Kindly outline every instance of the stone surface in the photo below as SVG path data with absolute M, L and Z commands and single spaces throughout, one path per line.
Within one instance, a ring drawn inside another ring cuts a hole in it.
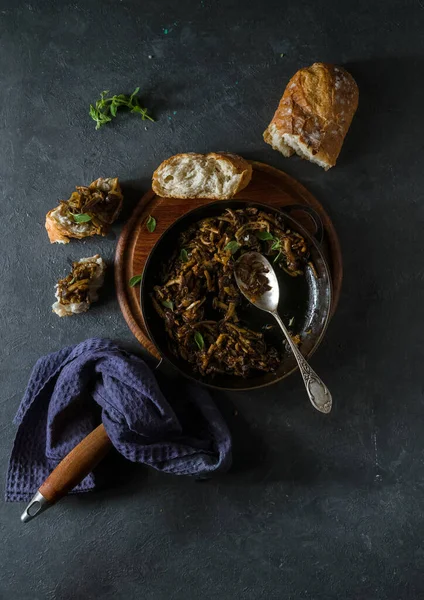
M 147 189 L 152 171 L 166 156 L 183 151 L 229 150 L 282 168 L 305 184 L 324 203 L 339 230 L 344 256 L 345 278 L 340 306 L 313 364 L 331 390 L 336 404 L 329 418 L 311 410 L 298 374 L 274 387 L 253 393 L 214 394 L 234 433 L 235 459 L 232 474 L 202 483 L 127 466 L 113 488 L 81 498 L 71 497 L 25 527 L 19 521 L 22 505 L 0 505 L 0 597 L 5 600 L 114 598 L 155 600 L 228 599 L 414 599 L 424 596 L 423 505 L 424 453 L 421 319 L 424 284 L 422 273 L 423 172 L 421 123 L 424 98 L 424 4 L 419 0 L 297 2 L 119 1 L 28 2 L 0 0 L 0 169 L 1 257 L 0 261 L 1 399 L 0 471 L 4 474 L 15 431 L 12 421 L 34 362 L 39 356 L 91 336 L 107 336 L 139 351 L 122 317 L 114 295 L 111 267 L 103 300 L 86 315 L 61 320 L 50 312 L 55 281 L 66 272 L 70 260 L 99 252 L 111 262 L 120 228 L 140 195 Z M 318 60 L 341 63 L 356 77 L 360 90 L 360 105 L 336 168 L 326 172 L 297 158 L 285 159 L 262 142 L 262 133 L 271 118 L 288 78 L 299 68 Z M 109 237 L 50 247 L 44 228 L 45 213 L 77 186 L 104 175 L 121 178 L 127 195 L 124 216 Z M 140 85 L 146 102 L 159 120 L 153 124 L 125 115 L 97 132 L 87 110 L 102 89 L 128 93 Z

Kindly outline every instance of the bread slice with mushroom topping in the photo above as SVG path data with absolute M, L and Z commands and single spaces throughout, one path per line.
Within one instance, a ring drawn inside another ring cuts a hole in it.
M 61 201 L 59 205 L 47 213 L 45 226 L 51 243 L 69 243 L 71 238 L 82 238 L 98 234 L 103 236 L 107 234 L 111 225 L 116 219 L 122 207 L 123 195 L 117 178 L 99 178 L 87 186 L 78 186 L 67 201 Z
M 83 258 L 73 263 L 71 273 L 57 283 L 55 295 L 57 300 L 52 306 L 53 311 L 60 317 L 86 312 L 90 307 L 91 303 L 98 300 L 98 290 L 103 284 L 106 265 L 102 258 L 98 254 L 91 257 Z

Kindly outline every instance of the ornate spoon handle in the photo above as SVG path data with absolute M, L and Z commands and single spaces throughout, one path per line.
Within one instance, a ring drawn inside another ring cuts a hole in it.
M 298 349 L 291 338 L 290 334 L 280 317 L 276 312 L 271 312 L 279 324 L 287 340 L 296 359 L 310 400 L 315 409 L 323 413 L 330 413 L 332 406 L 332 397 L 326 386 L 310 366 Z

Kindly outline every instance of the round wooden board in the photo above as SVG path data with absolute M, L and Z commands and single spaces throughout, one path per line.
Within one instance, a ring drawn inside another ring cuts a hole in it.
M 163 199 L 150 190 L 143 196 L 123 230 L 118 242 L 115 258 L 115 277 L 118 300 L 125 319 L 132 332 L 145 349 L 158 359 L 162 358 L 147 334 L 140 305 L 140 290 L 138 285 L 131 289 L 128 283 L 131 277 L 143 272 L 144 265 L 151 250 L 164 231 L 178 218 L 193 209 L 215 201 L 206 199 L 189 200 L 185 199 Z M 319 214 L 324 225 L 325 235 L 323 243 L 323 249 L 328 261 L 332 276 L 333 292 L 332 314 L 334 314 L 339 298 L 343 276 L 341 251 L 337 234 L 331 220 L 320 203 L 304 186 L 284 172 L 263 163 L 252 161 L 253 175 L 250 184 L 234 198 L 237 199 L 258 202 L 275 207 L 282 207 L 295 204 L 306 204 L 312 206 Z M 155 217 L 157 224 L 154 233 L 149 233 L 146 228 L 146 221 L 149 215 Z M 310 229 L 310 223 L 302 223 Z

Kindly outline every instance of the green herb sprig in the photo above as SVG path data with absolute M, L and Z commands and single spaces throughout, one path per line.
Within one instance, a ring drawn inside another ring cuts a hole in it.
M 282 253 L 282 248 L 281 241 L 269 232 L 265 230 L 266 231 L 258 231 L 255 236 L 262 241 L 274 240 L 271 246 L 271 250 L 276 250 L 279 252 L 276 256 L 273 261 L 274 263 L 278 262 Z
M 137 95 L 140 89 L 138 86 L 130 96 L 128 96 L 121 94 L 108 97 L 109 92 L 105 91 L 101 92 L 100 99 L 96 101 L 94 105 L 90 104 L 89 114 L 96 123 L 96 130 L 111 121 L 117 114 L 118 108 L 123 107 L 128 108 L 131 113 L 139 114 L 143 121 L 147 119 L 153 122 L 155 121 L 148 113 L 148 109 L 141 107 Z
M 281 241 L 278 239 L 274 238 L 274 241 L 271 247 L 271 250 L 277 250 L 278 252 L 277 256 L 274 258 L 273 262 L 276 263 L 277 263 L 280 258 L 280 257 L 282 254 L 282 250 Z

